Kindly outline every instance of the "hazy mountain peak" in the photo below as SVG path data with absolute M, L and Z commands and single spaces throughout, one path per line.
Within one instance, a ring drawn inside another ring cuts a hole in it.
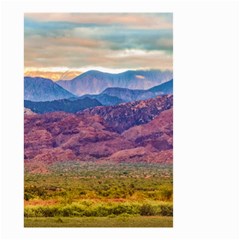
M 168 71 L 152 70 L 130 70 L 120 73 L 114 74 L 110 73 L 106 73 L 99 71 L 95 70 L 91 70 L 86 72 L 71 80 L 65 81 L 58 81 L 57 84 L 74 94 L 80 96 L 86 94 L 99 94 L 107 88 L 112 87 L 116 87 L 132 89 L 140 89 L 145 90 L 165 82 L 169 81 L 172 77 L 172 72 Z
M 60 86 L 51 80 L 46 78 L 38 77 L 24 77 L 24 98 L 25 100 L 36 101 L 50 101 L 60 99 L 69 98 L 74 96 L 73 94 L 64 89 Z

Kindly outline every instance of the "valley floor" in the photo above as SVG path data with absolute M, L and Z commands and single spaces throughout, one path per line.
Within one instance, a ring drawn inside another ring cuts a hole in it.
M 35 171 L 40 165 L 25 165 L 24 207 L 25 227 L 172 227 L 173 223 L 173 170 L 172 165 L 167 165 L 148 163 L 123 163 L 122 164 L 81 162 L 71 161 L 40 166 L 46 170 L 41 173 Z
M 126 216 L 122 216 L 112 217 L 45 217 L 25 218 L 24 223 L 24 227 L 173 227 L 173 217 L 167 216 Z

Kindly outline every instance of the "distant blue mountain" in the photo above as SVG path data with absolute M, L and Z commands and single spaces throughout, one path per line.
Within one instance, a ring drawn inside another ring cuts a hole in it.
M 156 86 L 152 88 L 151 88 L 147 90 L 154 93 L 163 94 L 173 94 L 173 79 L 169 81 L 160 85 Z
M 172 94 L 173 92 L 173 79 L 172 79 L 169 81 L 149 89 L 145 90 L 133 90 L 125 88 L 108 88 L 104 90 L 101 94 L 97 95 L 99 100 L 99 97 L 99 96 L 104 95 L 106 95 L 119 98 L 120 99 L 124 102 L 128 102 L 140 100 L 143 100 L 156 97 L 156 96 L 161 95 Z M 102 102 L 101 101 L 101 100 L 98 101 Z
M 168 81 L 162 84 L 146 90 L 133 90 L 125 88 L 109 88 L 105 89 L 102 93 L 95 95 L 86 95 L 79 97 L 74 96 L 70 94 L 71 97 L 67 99 L 62 99 L 51 101 L 32 101 L 24 100 L 24 107 L 36 113 L 44 113 L 57 111 L 61 111 L 75 113 L 81 111 L 85 109 L 103 105 L 108 106 L 112 106 L 117 105 L 121 103 L 127 102 L 131 102 L 139 100 L 143 100 L 151 98 L 154 98 L 159 95 L 173 94 L 173 80 Z
M 74 94 L 71 93 L 66 90 L 51 80 L 49 79 L 37 77 L 33 78 L 34 77 L 24 77 L 24 100 L 36 101 L 50 101 L 54 100 L 70 98 L 70 97 L 74 97 Z
M 107 89 L 103 91 L 100 95 L 105 94 L 113 97 L 117 97 L 123 100 L 123 102 L 128 102 L 137 100 L 141 100 L 150 98 L 155 97 L 155 94 L 147 91 L 148 90 L 135 90 L 124 88 L 107 88 Z
M 101 93 L 103 94 L 93 95 L 89 95 L 89 94 L 81 96 L 82 97 L 78 97 L 81 99 L 86 97 L 90 97 L 89 98 L 98 100 L 102 105 L 106 106 L 110 106 L 117 105 L 124 102 L 123 100 L 118 97 L 114 96 L 111 96 L 107 94 Z
M 100 102 L 95 99 L 93 99 L 86 97 L 87 98 L 79 99 L 64 99 L 51 101 L 39 102 L 34 102 L 25 100 L 24 103 L 24 107 L 36 113 L 43 113 L 59 111 L 74 113 L 81 111 L 85 109 L 98 106 L 103 106 Z
M 173 75 L 171 71 L 149 70 L 145 70 L 127 71 L 122 73 L 116 74 L 106 73 L 98 71 L 92 70 L 86 72 L 71 80 L 62 80 L 55 82 L 59 85 L 70 92 L 75 95 L 80 96 L 87 94 L 99 94 L 107 88 L 117 87 L 120 88 L 136 89 L 145 90 L 171 80 Z

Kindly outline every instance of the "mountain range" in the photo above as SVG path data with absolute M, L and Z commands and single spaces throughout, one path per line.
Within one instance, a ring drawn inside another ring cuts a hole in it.
M 173 79 L 169 81 L 149 89 L 145 90 L 135 90 L 123 88 L 108 88 L 103 91 L 100 95 L 106 95 L 114 97 L 119 97 L 117 98 L 122 99 L 123 102 L 127 102 L 141 100 L 152 98 L 153 98 L 160 95 L 172 94 L 173 92 Z
M 134 71 L 130 70 L 125 72 L 116 74 L 100 72 L 101 71 L 92 70 L 86 72 L 71 80 L 62 80 L 55 82 L 60 86 L 75 95 L 80 96 L 87 94 L 99 94 L 107 88 L 114 87 L 126 88 L 131 89 L 148 89 L 155 86 L 168 81 L 172 79 L 173 75 L 171 71 L 149 70 L 138 70 Z
M 110 74 L 97 71 L 90 71 L 82 74 L 72 80 L 55 82 L 49 79 L 24 77 L 24 160 L 30 162 L 40 162 L 49 163 L 57 161 L 66 161 L 70 160 L 89 161 L 137 162 L 141 161 L 157 163 L 171 164 L 173 157 L 172 149 L 173 145 L 173 80 L 171 72 L 163 72 L 155 70 L 149 71 L 129 71 L 119 74 Z
M 118 104 L 122 102 L 132 101 L 150 98 L 162 94 L 172 94 L 172 83 L 171 81 L 172 73 L 167 71 L 163 72 L 156 70 L 149 70 L 147 71 L 128 71 L 118 74 L 113 74 L 96 71 L 88 71 L 71 80 L 54 82 L 49 79 L 38 77 L 24 77 L 24 100 L 34 101 L 37 102 L 50 101 L 62 99 L 76 98 L 80 96 L 82 98 L 87 97 L 96 99 L 104 105 Z M 161 85 L 168 82 L 167 86 Z
M 148 162 L 172 163 L 173 131 L 172 119 L 173 99 L 173 95 L 165 95 L 151 99 L 125 103 L 115 106 L 99 106 L 85 110 L 76 114 L 63 112 L 54 112 L 42 114 L 35 114 L 30 111 L 26 111 L 24 119 L 24 155 L 25 161 L 35 161 L 49 163 L 57 161 L 68 161 L 72 160 L 89 161 L 137 162 L 141 161 Z
M 25 100 L 24 102 L 24 106 L 32 111 L 36 113 L 43 113 L 57 111 L 62 111 L 75 113 L 81 111 L 85 109 L 103 105 L 106 106 L 113 106 L 118 105 L 122 103 L 148 99 L 153 98 L 157 96 L 162 95 L 172 94 L 173 86 L 173 79 L 167 82 L 155 87 L 151 88 L 147 90 L 134 90 L 123 88 L 108 88 L 101 93 L 97 95 L 84 95 L 81 97 L 74 97 L 70 98 L 51 101 L 42 101 L 38 102 Z

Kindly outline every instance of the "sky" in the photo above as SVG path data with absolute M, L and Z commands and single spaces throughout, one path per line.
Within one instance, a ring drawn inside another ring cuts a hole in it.
M 173 38 L 172 13 L 26 13 L 24 19 L 24 52 L 25 76 L 37 76 L 48 77 L 54 80 L 65 79 L 70 79 L 88 70 L 98 70 L 108 72 L 116 73 L 131 69 L 149 69 L 172 70 L 173 60 Z

